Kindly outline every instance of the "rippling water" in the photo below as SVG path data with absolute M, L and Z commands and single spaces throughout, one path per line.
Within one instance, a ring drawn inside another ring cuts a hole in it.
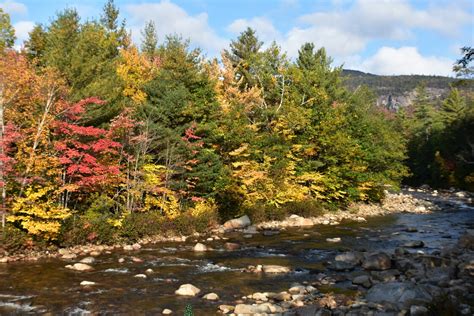
M 287 290 L 293 282 L 313 281 L 317 274 L 324 271 L 326 262 L 333 259 L 338 252 L 352 249 L 363 251 L 381 250 L 390 251 L 410 240 L 422 240 L 425 244 L 424 248 L 414 250 L 428 253 L 455 242 L 463 231 L 473 228 L 474 218 L 473 208 L 454 200 L 449 207 L 445 207 L 442 211 L 430 214 L 404 214 L 373 218 L 364 223 L 344 222 L 336 226 L 317 226 L 307 229 L 290 229 L 277 235 L 269 236 L 258 234 L 248 239 L 237 233 L 228 234 L 229 241 L 241 243 L 242 248 L 231 252 L 222 250 L 224 241 L 205 242 L 215 251 L 196 253 L 191 250 L 195 240 L 184 243 L 172 243 L 149 245 L 139 251 L 127 252 L 120 251 L 97 257 L 93 272 L 77 272 L 64 268 L 69 262 L 57 259 L 47 259 L 32 263 L 19 262 L 0 265 L 0 314 L 55 314 L 86 315 L 90 313 L 156 314 L 166 307 L 180 314 L 187 304 L 191 304 L 196 315 L 215 315 L 219 304 L 231 303 L 243 296 L 258 292 Z M 209 302 L 197 297 L 193 298 L 179 297 L 173 293 L 183 283 L 191 283 L 201 289 L 201 294 L 216 292 L 221 298 L 216 302 Z M 274 264 L 293 267 L 294 272 L 287 275 L 267 275 L 242 272 L 247 265 Z M 147 269 L 155 271 L 146 278 L 135 278 L 135 274 L 144 274 Z M 341 237 L 341 243 L 327 243 L 326 238 Z M 84 280 L 98 283 L 88 288 L 79 285 Z M 131 256 L 141 258 L 143 263 L 133 263 Z M 406 227 L 416 227 L 418 232 L 405 232 Z M 118 258 L 125 258 L 125 263 L 118 263 Z

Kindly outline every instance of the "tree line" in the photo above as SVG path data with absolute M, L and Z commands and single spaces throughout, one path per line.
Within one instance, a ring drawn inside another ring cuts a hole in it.
M 83 21 L 74 9 L 63 10 L 47 25 L 35 25 L 21 51 L 14 50 L 15 35 L 7 14 L 0 11 L 0 176 L 2 208 L 7 211 L 7 228 L 15 234 L 26 234 L 30 239 L 57 243 L 108 242 L 121 238 L 135 239 L 174 227 L 189 227 L 204 230 L 217 221 L 245 213 L 262 220 L 281 216 L 282 212 L 305 212 L 346 205 L 356 201 L 379 201 L 387 188 L 397 189 L 402 180 L 412 174 L 411 180 L 417 182 L 426 180 L 417 176 L 426 174 L 421 162 L 431 159 L 443 170 L 456 158 L 456 163 L 468 158 L 463 148 L 454 148 L 452 138 L 461 139 L 472 126 L 472 100 L 454 90 L 439 109 L 424 103 L 422 91 L 413 112 L 395 113 L 376 106 L 374 95 L 364 86 L 351 92 L 344 87 L 341 67 L 334 67 L 324 48 L 317 48 L 311 43 L 303 44 L 295 60 L 291 60 L 275 42 L 264 46 L 253 29 L 247 29 L 226 48 L 219 59 L 206 59 L 200 49 L 191 48 L 189 42 L 176 35 L 170 35 L 158 42 L 155 23 L 149 21 L 142 32 L 143 40 L 139 47 L 133 43 L 115 4 L 111 0 L 106 3 L 100 19 Z M 472 168 L 465 171 L 438 175 L 454 179 L 453 184 L 472 186 Z

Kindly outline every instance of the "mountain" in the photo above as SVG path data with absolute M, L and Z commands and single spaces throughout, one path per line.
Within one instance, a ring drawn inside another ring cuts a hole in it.
M 363 85 L 367 86 L 377 95 L 377 104 L 393 108 L 409 106 L 416 96 L 415 88 L 422 83 L 425 83 L 427 93 L 433 100 L 437 100 L 447 95 L 451 85 L 459 83 L 459 79 L 441 76 L 409 75 L 403 75 L 385 76 L 372 74 L 355 70 L 343 69 L 342 74 L 346 85 L 350 90 L 354 90 Z M 474 85 L 474 80 L 467 80 L 464 85 L 459 86 L 459 89 L 473 91 Z

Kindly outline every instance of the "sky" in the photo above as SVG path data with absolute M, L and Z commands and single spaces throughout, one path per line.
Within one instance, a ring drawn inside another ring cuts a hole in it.
M 134 42 L 140 43 L 141 31 L 146 21 L 154 20 L 161 41 L 167 34 L 177 34 L 190 39 L 192 45 L 202 48 L 208 58 L 216 57 L 247 27 L 255 28 L 259 37 L 267 46 L 274 40 L 286 51 L 289 58 L 295 58 L 301 45 L 312 41 L 316 47 L 325 47 L 329 55 L 333 57 L 335 66 L 344 65 L 344 68 L 385 75 L 416 74 L 453 76 L 452 65 L 460 56 L 460 48 L 464 46 L 474 46 L 474 0 L 312 0 L 150 0 L 146 1 L 128 0 L 115 0 L 121 15 L 127 22 L 127 28 L 131 31 Z M 58 12 L 66 8 L 76 8 L 83 20 L 93 19 L 100 16 L 105 1 L 87 0 L 0 0 L 0 8 L 10 14 L 18 39 L 16 45 L 20 47 L 35 23 L 48 24 Z

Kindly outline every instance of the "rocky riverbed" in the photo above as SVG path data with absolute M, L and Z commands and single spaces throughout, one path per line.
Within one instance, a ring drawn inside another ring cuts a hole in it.
M 18 261 L 0 265 L 0 314 L 52 314 L 63 313 L 75 315 L 94 313 L 182 314 L 187 305 L 192 306 L 195 315 L 233 314 L 304 315 L 413 315 L 450 314 L 471 315 L 474 311 L 474 241 L 474 214 L 471 197 L 464 192 L 436 192 L 425 189 L 390 195 L 382 206 L 360 206 L 349 212 L 338 212 L 310 219 L 293 216 L 284 221 L 264 223 L 255 226 L 245 217 L 227 223 L 205 236 L 174 237 L 158 243 L 148 240 L 132 245 L 76 247 L 46 254 L 27 255 L 23 257 L 33 261 Z M 7 255 L 3 261 L 13 261 L 18 259 Z

